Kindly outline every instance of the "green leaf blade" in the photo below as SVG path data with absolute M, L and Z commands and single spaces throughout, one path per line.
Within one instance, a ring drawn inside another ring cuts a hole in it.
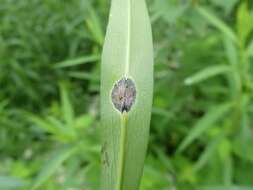
M 177 152 L 180 153 L 186 149 L 194 140 L 198 138 L 207 130 L 216 122 L 220 119 L 227 113 L 229 112 L 232 107 L 232 104 L 230 103 L 226 103 L 218 106 L 213 109 L 212 109 L 202 118 L 198 121 L 194 128 L 191 129 L 189 133 L 179 146 Z
M 57 170 L 60 165 L 77 151 L 77 147 L 73 147 L 71 148 L 65 148 L 61 149 L 55 153 L 51 160 L 48 161 L 45 165 L 42 170 L 37 177 L 34 182 L 31 189 L 34 190 L 35 190 L 42 186 L 45 181 Z
M 64 119 L 67 124 L 67 125 L 70 129 L 71 130 L 75 115 L 74 110 L 71 103 L 67 90 L 66 85 L 63 83 L 61 83 L 60 86 L 61 100 L 61 104 L 63 112 Z
M 73 59 L 71 59 L 57 63 L 54 67 L 57 68 L 63 68 L 76 66 L 89 63 L 91 62 L 95 62 L 99 60 L 99 55 L 88 55 L 90 56 L 85 56 Z
M 152 37 L 150 23 L 146 7 L 144 0 L 135 1 L 131 0 L 112 0 L 109 23 L 103 51 L 102 62 L 101 89 L 101 116 L 103 131 L 103 137 L 104 143 L 102 151 L 103 155 L 102 186 L 104 190 L 137 190 L 139 186 L 143 168 L 149 133 L 149 127 L 151 114 L 153 85 L 153 54 Z M 115 83 L 125 77 L 130 78 L 134 81 L 136 88 L 136 100 L 130 111 L 126 113 L 127 115 L 127 123 L 122 126 L 123 115 L 113 107 L 111 99 L 111 91 Z
M 216 66 L 211 66 L 207 67 L 193 75 L 185 79 L 184 83 L 187 85 L 193 85 L 193 84 L 201 82 L 217 75 L 226 73 L 232 70 L 231 69 L 229 66 L 225 65 L 214 65 Z
M 233 42 L 237 44 L 238 43 L 238 39 L 236 35 L 232 29 L 228 26 L 221 20 L 217 17 L 215 16 L 204 8 L 199 6 L 197 9 L 198 13 L 202 16 L 211 24 L 218 29 L 226 36 L 230 38 Z

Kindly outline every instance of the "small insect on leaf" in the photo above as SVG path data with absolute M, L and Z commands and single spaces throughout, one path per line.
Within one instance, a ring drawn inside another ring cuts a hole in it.
M 136 97 L 136 88 L 134 82 L 129 78 L 123 78 L 120 80 L 114 85 L 111 96 L 112 100 L 113 103 L 116 109 L 123 113 L 124 111 L 129 112 L 131 108 L 135 101 Z

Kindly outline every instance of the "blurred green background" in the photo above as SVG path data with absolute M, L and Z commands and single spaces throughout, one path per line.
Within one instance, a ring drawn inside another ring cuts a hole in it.
M 153 29 L 155 60 L 155 74 L 154 101 L 152 113 L 151 130 L 148 153 L 144 169 L 144 173 L 140 190 L 253 190 L 253 107 L 252 96 L 253 82 L 252 78 L 253 48 L 253 1 L 238 0 L 147 0 Z M 44 190 L 98 190 L 100 182 L 100 149 L 99 100 L 100 58 L 109 11 L 110 1 L 105 0 L 0 0 L 0 190 L 16 189 L 21 190 L 39 189 Z

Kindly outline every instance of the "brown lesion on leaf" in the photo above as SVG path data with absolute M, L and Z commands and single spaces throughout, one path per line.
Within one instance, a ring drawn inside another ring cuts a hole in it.
M 109 158 L 107 150 L 107 142 L 105 142 L 102 146 L 101 152 L 102 156 L 102 164 L 108 167 L 109 167 Z
M 116 109 L 122 113 L 125 111 L 125 112 L 129 112 L 135 101 L 136 97 L 136 88 L 133 80 L 129 78 L 126 78 L 124 77 L 115 84 L 112 91 L 111 96 L 112 102 Z

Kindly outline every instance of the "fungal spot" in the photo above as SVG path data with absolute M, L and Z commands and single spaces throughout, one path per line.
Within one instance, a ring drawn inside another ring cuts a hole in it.
M 104 158 L 102 162 L 103 164 L 104 165 L 108 167 L 110 166 L 109 161 L 108 153 L 106 151 L 104 154 Z
M 134 82 L 129 78 L 123 78 L 120 80 L 114 85 L 111 96 L 113 104 L 114 104 L 115 108 L 121 112 L 122 114 L 125 110 L 125 112 L 129 112 L 131 108 L 135 101 L 136 97 L 136 88 Z
M 106 151 L 107 147 L 107 142 L 104 142 L 102 146 L 101 151 L 102 154 Z
M 105 142 L 102 147 L 101 152 L 103 156 L 102 157 L 102 161 L 103 165 L 107 166 L 108 168 L 109 166 L 109 158 L 107 150 L 107 142 Z

